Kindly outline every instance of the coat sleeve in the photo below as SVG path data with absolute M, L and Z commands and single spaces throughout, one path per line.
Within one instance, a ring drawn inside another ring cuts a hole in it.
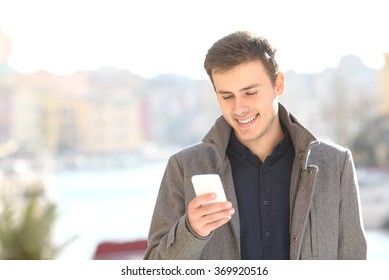
M 199 259 L 203 249 L 210 237 L 204 238 L 197 237 L 188 225 L 187 218 L 187 201 L 193 197 L 186 198 L 185 185 L 189 182 L 185 182 L 183 172 L 176 158 L 173 155 L 169 160 L 161 183 L 154 210 L 151 222 L 148 238 L 148 247 L 143 259 L 153 259 L 157 260 L 170 259 Z
M 366 259 L 367 253 L 367 246 L 361 212 L 359 190 L 358 182 L 351 152 L 347 149 L 341 178 L 341 182 L 340 190 L 341 194 L 340 209 L 340 215 L 338 257 L 340 259 Z

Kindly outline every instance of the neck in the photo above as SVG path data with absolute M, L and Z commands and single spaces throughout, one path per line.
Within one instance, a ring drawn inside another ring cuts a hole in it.
M 272 124 L 264 134 L 260 137 L 250 142 L 245 144 L 254 154 L 258 156 L 263 163 L 267 157 L 271 154 L 275 146 L 283 139 L 284 135 L 279 119 L 278 114 L 277 114 L 272 123 Z

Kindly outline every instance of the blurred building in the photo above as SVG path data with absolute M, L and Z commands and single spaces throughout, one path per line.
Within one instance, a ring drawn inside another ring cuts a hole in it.
M 365 66 L 360 58 L 353 55 L 349 55 L 342 58 L 338 66 L 334 69 L 329 68 L 319 73 L 301 74 L 290 71 L 285 73 L 285 94 L 279 99 L 285 103 L 296 117 L 319 137 L 335 142 L 344 146 L 352 147 L 354 140 L 360 133 L 361 125 L 368 122 L 377 117 L 380 103 L 378 72 Z
M 94 71 L 80 71 L 68 76 L 57 76 L 45 71 L 24 75 L 13 71 L 6 62 L 11 51 L 11 41 L 0 31 L 0 143 L 12 140 L 18 143 L 18 154 L 31 159 L 48 155 L 55 157 L 62 166 L 87 166 L 91 164 L 121 164 L 130 161 L 135 162 L 145 150 L 149 151 L 147 157 L 164 157 L 174 149 L 199 142 L 221 113 L 211 83 L 207 80 L 196 81 L 179 75 L 164 74 L 151 79 L 144 79 L 125 70 L 105 67 Z M 301 74 L 290 71 L 286 73 L 286 83 L 285 94 L 280 98 L 301 121 L 318 136 L 361 151 L 378 150 L 368 156 L 356 156 L 363 162 L 370 162 L 376 159 L 377 154 L 386 156 L 385 120 L 379 122 L 381 106 L 383 114 L 389 115 L 389 55 L 387 53 L 385 66 L 381 73 L 381 84 L 377 70 L 367 68 L 358 57 L 352 55 L 342 58 L 338 67 L 318 73 Z M 366 128 L 371 129 L 373 124 L 380 123 L 383 132 L 372 131 L 371 135 L 380 135 L 378 139 L 367 139 Z M 169 147 L 169 151 L 162 151 L 164 147 Z M 367 142 L 372 147 L 366 148 Z
M 212 125 L 218 113 L 218 108 L 215 95 L 210 84 L 206 81 L 196 81 L 182 76 L 171 74 L 164 74 L 147 81 L 144 94 L 142 98 L 142 119 L 145 130 L 147 140 L 158 143 L 164 146 L 178 146 L 182 147 L 199 142 Z
M 109 155 L 119 157 L 140 148 L 144 140 L 144 135 L 141 117 L 141 109 L 139 95 L 139 91 L 143 86 L 141 80 L 133 76 L 127 71 L 109 69 L 101 69 L 93 73 L 88 73 L 88 89 L 76 106 L 75 119 L 78 125 L 76 130 L 77 136 L 75 149 L 79 153 L 92 156 Z
M 389 53 L 386 53 L 384 56 L 385 61 L 383 69 L 381 70 L 380 77 L 381 83 L 382 101 L 382 113 L 385 115 L 389 115 Z
M 384 55 L 385 59 L 385 63 L 379 74 L 380 80 L 380 90 L 381 94 L 377 99 L 381 106 L 381 111 L 377 110 L 377 116 L 370 121 L 362 125 L 361 133 L 355 140 L 355 155 L 356 162 L 362 165 L 365 165 L 389 168 L 389 53 Z

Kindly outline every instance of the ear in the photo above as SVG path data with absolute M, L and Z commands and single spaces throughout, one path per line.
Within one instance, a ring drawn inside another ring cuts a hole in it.
M 276 75 L 275 87 L 275 91 L 277 96 L 281 96 L 283 94 L 284 90 L 284 74 L 282 72 L 278 72 L 277 77 Z

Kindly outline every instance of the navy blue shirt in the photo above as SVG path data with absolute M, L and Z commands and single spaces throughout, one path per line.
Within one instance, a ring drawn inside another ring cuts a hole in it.
M 290 249 L 289 222 L 289 202 L 290 182 L 292 166 L 295 152 L 288 130 L 284 129 L 285 136 L 274 148 L 271 154 L 263 162 L 246 147 L 240 143 L 232 131 L 227 151 L 227 154 L 231 163 L 233 178 L 239 211 L 241 244 L 241 259 L 273 259 L 278 260 L 290 258 L 289 253 Z

